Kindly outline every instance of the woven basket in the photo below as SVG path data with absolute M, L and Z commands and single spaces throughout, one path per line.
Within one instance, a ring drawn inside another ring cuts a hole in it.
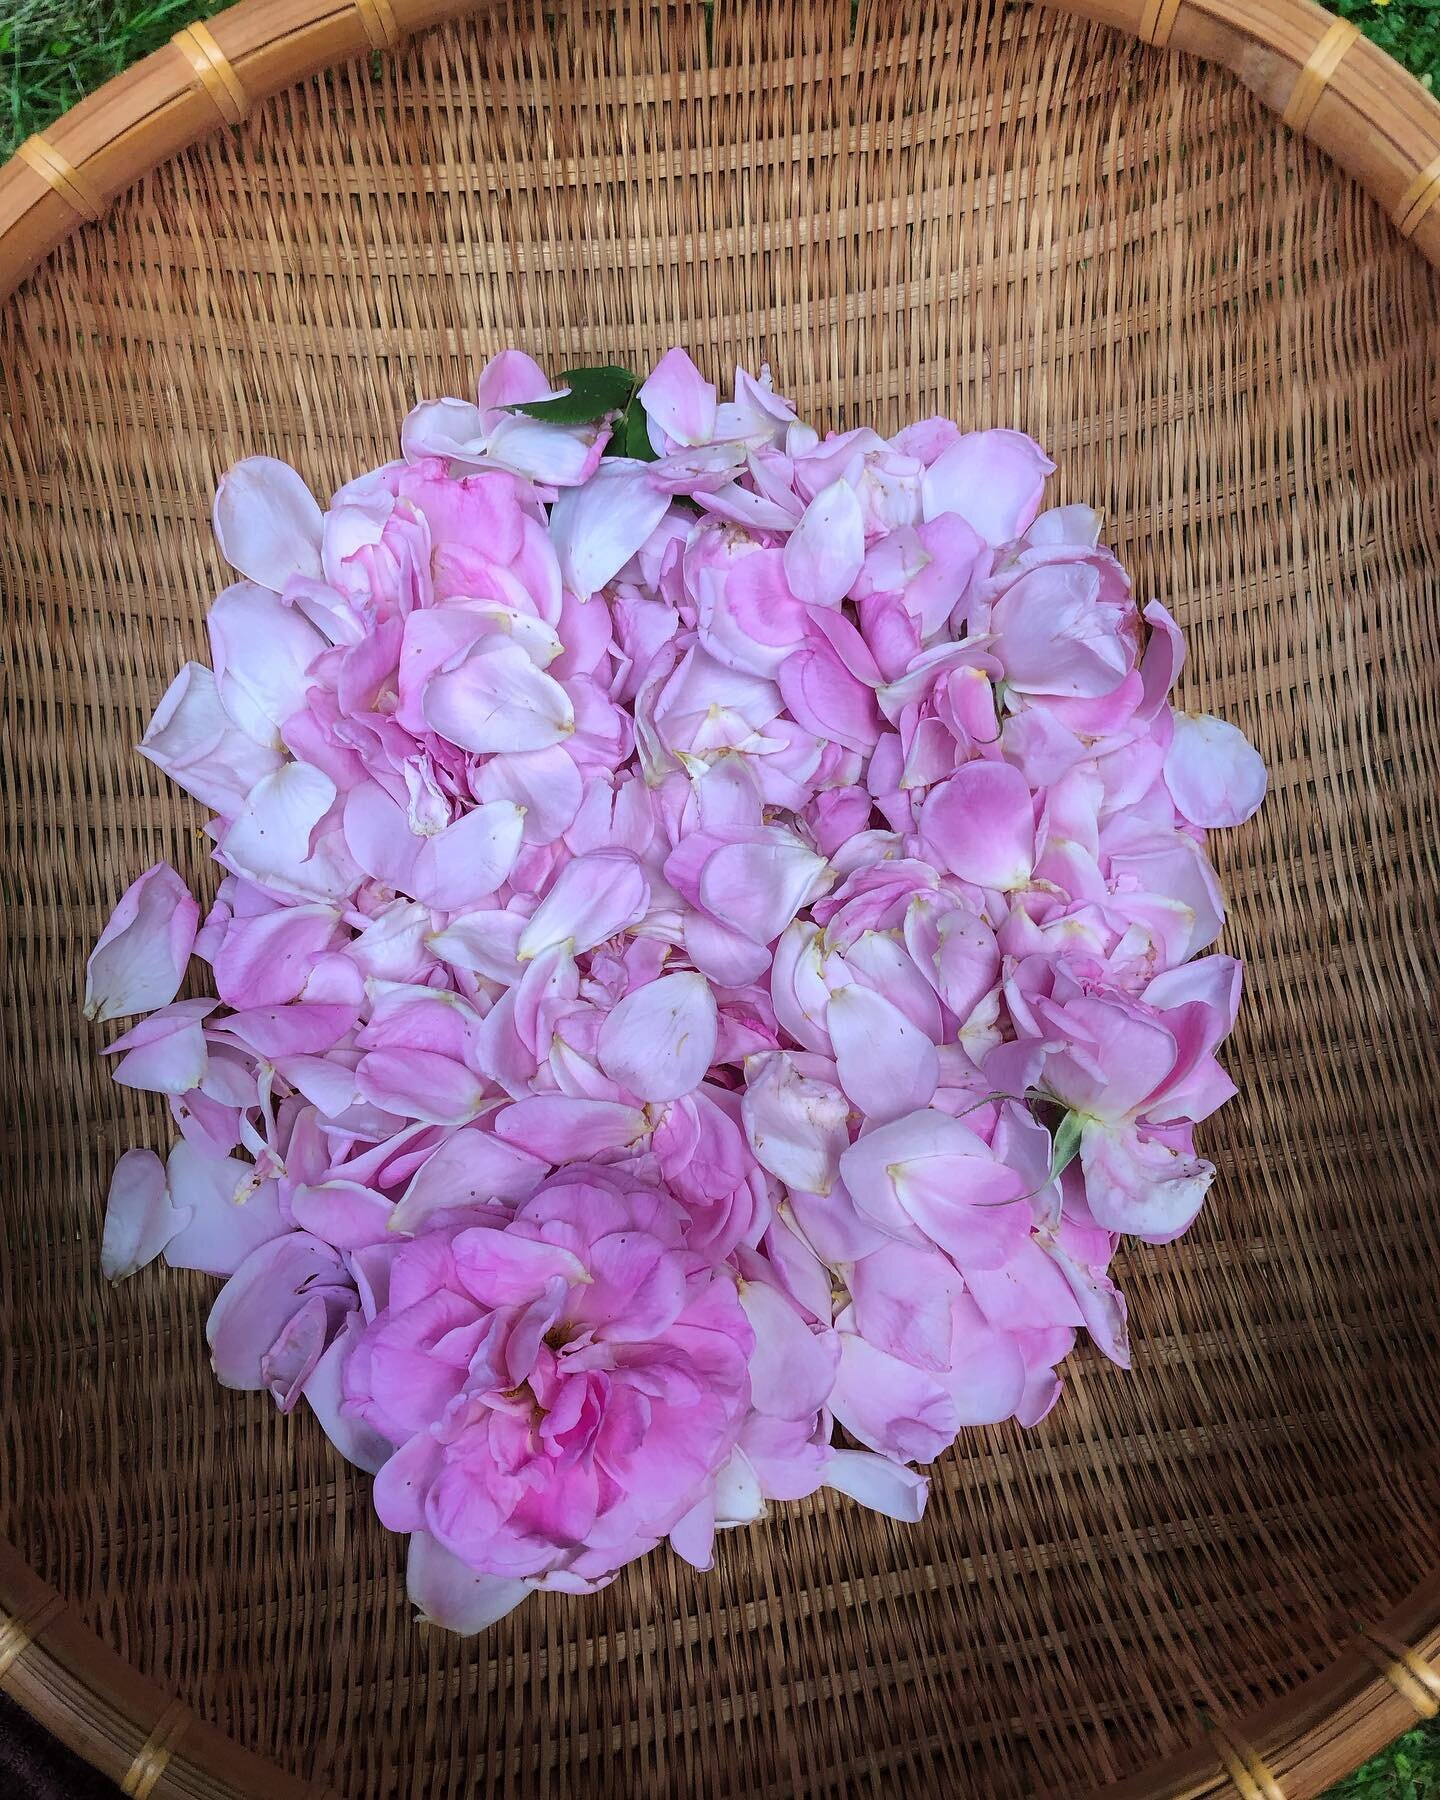
M 1081 1796 L 1304 1800 L 1440 1702 L 1440 1381 L 1437 1085 L 1440 421 L 1440 109 L 1387 59 L 1304 0 L 1091 0 L 1098 23 L 979 0 L 844 1 L 674 0 L 460 11 L 454 0 L 248 0 L 111 83 L 0 174 L 0 371 L 0 575 L 9 645 L 4 752 L 10 1146 L 0 1243 L 0 1685 L 134 1795 L 545 1796 Z M 714 374 L 767 357 L 806 417 L 889 428 L 931 410 L 1028 429 L 1057 455 L 1059 499 L 1100 497 L 1119 553 L 1192 634 L 1183 702 L 1235 718 L 1262 747 L 1274 785 L 1258 821 L 1216 841 L 1250 993 L 1230 1055 L 1243 1092 L 1206 1133 L 1222 1179 L 1184 1242 L 1124 1259 L 1139 1354 L 1133 1376 L 1078 1352 L 1062 1405 L 1038 1430 L 970 1432 L 941 1467 L 924 1524 L 903 1528 L 823 1496 L 724 1541 L 709 1577 L 657 1553 L 595 1599 L 538 1598 L 478 1641 L 416 1628 L 405 1600 L 401 1550 L 312 1419 L 215 1386 L 203 1354 L 209 1281 L 152 1269 L 112 1293 L 96 1266 L 100 1199 L 116 1151 L 169 1123 L 103 1079 L 76 1003 L 84 952 L 127 879 L 162 855 L 206 882 L 200 812 L 130 750 L 224 575 L 206 525 L 216 475 L 246 452 L 284 455 L 321 491 L 385 456 L 415 395 L 464 391 L 480 359 L 516 340 L 550 361 L 643 360 L 679 340 Z

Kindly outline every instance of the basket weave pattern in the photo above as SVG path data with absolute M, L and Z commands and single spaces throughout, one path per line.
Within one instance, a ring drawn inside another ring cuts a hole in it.
M 5 1025 L 13 1095 L 0 1261 L 0 1529 L 120 1657 L 245 1745 L 343 1796 L 573 1795 L 1075 1795 L 1175 1756 L 1203 1738 L 1200 1710 L 1231 1719 L 1290 1692 L 1440 1563 L 1436 974 L 1440 628 L 1438 279 L 1364 194 L 1226 75 L 1079 22 L 981 0 L 863 1 L 852 36 L 849 3 L 648 6 L 487 10 L 385 57 L 324 72 L 148 175 L 10 301 L 0 344 L 0 589 L 5 596 Z M 1138 1367 L 1128 1378 L 1080 1350 L 1062 1404 L 1038 1430 L 966 1433 L 919 1527 L 899 1527 L 822 1495 L 722 1544 L 711 1577 L 656 1554 L 592 1601 L 540 1596 L 479 1641 L 413 1628 L 397 1545 L 313 1420 L 214 1386 L 202 1339 L 212 1282 L 152 1269 L 111 1293 L 97 1273 L 99 1205 L 113 1157 L 131 1141 L 167 1142 L 170 1121 L 105 1080 L 76 1002 L 85 951 L 130 874 L 160 857 L 213 886 L 198 809 L 130 751 L 174 667 L 200 649 L 204 602 L 225 580 L 205 518 L 218 472 L 244 453 L 285 456 L 321 491 L 393 452 L 395 423 L 418 394 L 465 393 L 481 360 L 509 341 L 561 365 L 650 359 L 680 341 L 712 376 L 766 359 L 807 418 L 890 429 L 930 411 L 1029 430 L 1057 457 L 1056 499 L 1100 499 L 1110 541 L 1191 636 L 1181 704 L 1233 718 L 1270 763 L 1273 792 L 1256 823 L 1216 842 L 1249 994 L 1229 1056 L 1243 1090 L 1204 1138 L 1222 1173 L 1204 1217 L 1180 1245 L 1126 1258 Z M 1202 1758 L 1214 1774 L 1247 1751 L 1225 1738 Z

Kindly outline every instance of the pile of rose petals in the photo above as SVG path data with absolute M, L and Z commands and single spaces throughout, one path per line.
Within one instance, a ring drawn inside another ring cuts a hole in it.
M 403 425 L 403 457 L 344 486 L 323 510 L 289 466 L 255 457 L 226 475 L 214 504 L 218 544 L 242 577 L 209 610 L 210 665 L 187 663 L 159 704 L 140 749 L 204 806 L 222 880 L 207 916 L 164 863 L 125 893 L 88 963 L 87 1016 L 148 1015 L 107 1048 L 116 1082 L 166 1095 L 179 1135 L 166 1161 L 141 1148 L 121 1157 L 108 1198 L 102 1263 L 115 1280 L 155 1258 L 224 1278 L 206 1329 L 218 1380 L 311 1407 L 342 1454 L 369 1471 L 384 1525 L 410 1535 L 410 1592 L 429 1620 L 479 1630 L 536 1588 L 588 1593 L 662 1540 L 705 1569 L 716 1533 L 827 1485 L 898 1520 L 920 1516 L 930 1463 L 968 1426 L 1044 1418 L 1079 1330 L 1126 1365 L 1125 1303 L 1107 1273 L 1121 1232 L 1163 1244 L 1193 1221 L 1214 1171 L 1193 1152 L 1192 1128 L 1236 1091 L 1214 1054 L 1236 1019 L 1241 967 L 1210 950 L 1224 917 L 1204 834 L 1248 818 L 1265 793 L 1262 762 L 1232 725 L 1171 709 L 1184 640 L 1158 601 L 1140 610 L 1088 507 L 1039 510 L 1051 463 L 1028 436 L 925 419 L 888 440 L 865 428 L 820 438 L 769 385 L 739 370 L 726 402 L 677 348 L 638 387 L 622 370 L 576 371 L 556 391 L 529 357 L 506 351 L 481 372 L 476 399 L 422 404 Z M 175 999 L 192 954 L 208 967 L 205 998 Z

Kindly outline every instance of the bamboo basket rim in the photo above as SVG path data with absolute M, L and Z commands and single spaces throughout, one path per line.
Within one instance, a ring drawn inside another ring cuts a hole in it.
M 355 54 L 395 50 L 402 39 L 476 9 L 475 0 L 240 0 L 213 19 L 187 26 L 164 46 L 81 101 L 0 167 L 0 305 L 79 224 L 96 219 L 132 183 L 212 130 L 241 123 L 255 103 Z M 1226 67 L 1373 195 L 1403 237 L 1440 268 L 1440 102 L 1353 26 L 1304 0 L 1037 0 L 1163 47 L 1185 50 Z M 125 1795 L 266 1794 L 272 1800 L 336 1800 L 332 1790 L 289 1774 L 213 1727 L 118 1655 L 30 1568 L 17 1546 L 0 1536 L 0 1687 L 62 1742 L 118 1781 Z M 1235 1722 L 1197 1718 L 1197 1744 L 1136 1776 L 1096 1791 L 1089 1800 L 1287 1800 L 1270 1767 L 1281 1761 L 1303 1782 L 1312 1754 L 1330 1771 L 1354 1769 L 1415 1722 L 1440 1715 L 1440 1569 L 1436 1569 L 1381 1621 L 1355 1621 L 1354 1639 L 1330 1665 L 1278 1702 Z

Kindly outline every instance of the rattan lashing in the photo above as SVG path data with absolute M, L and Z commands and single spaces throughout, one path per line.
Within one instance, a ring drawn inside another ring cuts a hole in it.
M 466 10 L 447 0 L 246 0 L 86 101 L 0 174 L 0 360 L 0 576 L 7 630 L 4 772 L 7 1050 L 12 1103 L 0 1281 L 0 1529 L 0 1684 L 136 1795 L 1038 1795 L 1305 1800 L 1438 1702 L 1440 1646 L 1435 1027 L 1440 625 L 1436 589 L 1440 210 L 1440 109 L 1370 45 L 1300 0 L 1109 0 L 1080 8 L 1119 30 L 979 0 L 842 0 Z M 541 1599 L 470 1643 L 412 1626 L 398 1547 L 312 1421 L 216 1388 L 203 1359 L 207 1280 L 154 1269 L 110 1293 L 94 1252 L 107 1167 L 129 1141 L 164 1142 L 169 1121 L 106 1083 L 76 1001 L 84 952 L 125 881 L 159 855 L 208 882 L 201 813 L 129 750 L 224 576 L 205 523 L 219 469 L 252 450 L 288 456 L 320 492 L 392 451 L 396 422 L 418 393 L 462 392 L 486 353 L 513 340 L 552 363 L 645 359 L 682 340 L 713 375 L 763 356 L 816 422 L 896 425 L 929 409 L 1033 430 L 1058 459 L 1057 497 L 1101 499 L 1111 540 L 1192 636 L 1183 702 L 1234 717 L 1271 762 L 1274 792 L 1256 823 L 1217 843 L 1251 991 L 1230 1056 L 1243 1092 L 1207 1135 L 1222 1175 L 1206 1217 L 1179 1246 L 1128 1255 L 1138 1368 L 1126 1378 L 1081 1351 L 1060 1409 L 1038 1431 L 972 1433 L 939 1471 L 927 1521 L 904 1529 L 821 1498 L 727 1540 L 709 1577 L 657 1555 L 594 1600 Z

